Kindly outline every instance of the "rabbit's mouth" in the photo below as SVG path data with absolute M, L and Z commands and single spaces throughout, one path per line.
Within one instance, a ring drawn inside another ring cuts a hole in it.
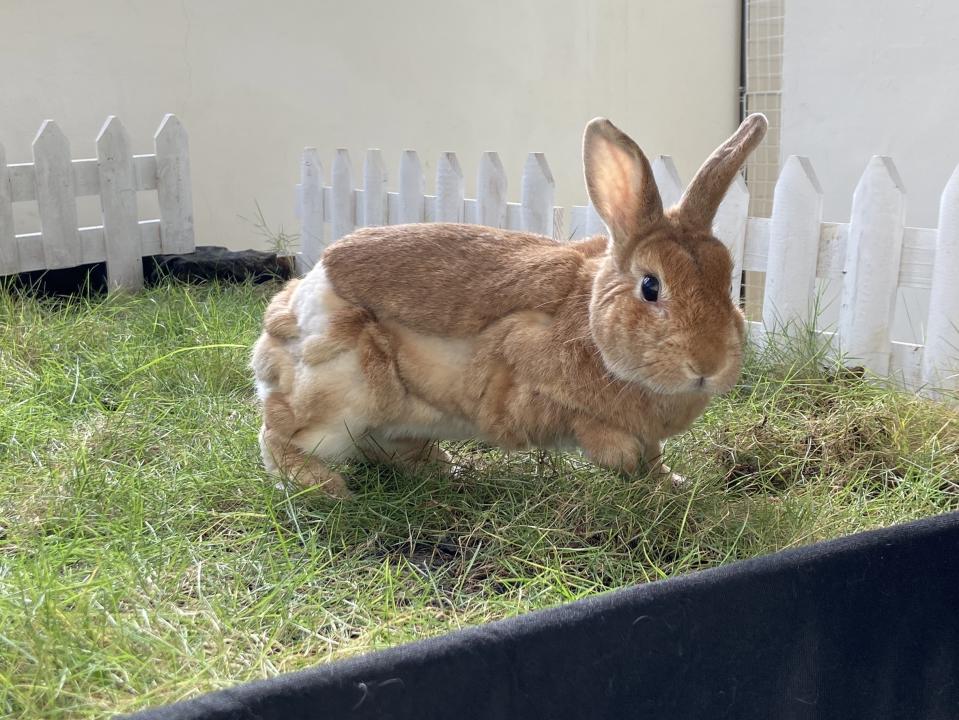
M 693 392 L 697 392 L 709 395 L 718 395 L 729 391 L 735 386 L 740 372 L 740 365 L 739 356 L 731 358 L 721 370 L 713 374 L 702 373 L 693 363 L 687 362 L 684 370 L 687 377 L 687 387 Z
M 640 386 L 654 394 L 671 396 L 682 395 L 715 396 L 727 392 L 734 387 L 740 374 L 741 362 L 739 354 L 730 355 L 723 367 L 710 374 L 700 373 L 693 363 L 689 362 L 678 368 L 671 362 L 649 362 L 637 365 L 607 360 L 607 366 L 610 372 L 623 381 Z
M 738 373 L 734 377 L 730 378 L 722 377 L 705 377 L 701 376 L 692 380 L 691 384 L 696 392 L 711 396 L 719 395 L 728 392 L 735 386 Z

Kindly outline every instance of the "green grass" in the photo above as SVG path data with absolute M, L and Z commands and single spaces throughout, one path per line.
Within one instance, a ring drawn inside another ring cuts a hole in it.
M 73 301 L 36 301 L 0 291 L 0 716 L 35 718 L 97 717 L 177 700 L 206 691 L 553 605 L 638 582 L 645 582 L 959 507 L 959 422 L 946 408 L 821 368 L 819 348 L 778 345 L 762 357 L 751 357 L 740 388 L 714 403 L 694 429 L 671 444 L 668 460 L 691 481 L 682 489 L 618 479 L 571 455 L 523 454 L 509 456 L 465 444 L 453 448 L 469 471 L 457 480 L 397 475 L 388 469 L 358 468 L 350 472 L 356 500 L 345 504 L 283 494 L 260 469 L 256 439 L 258 422 L 246 360 L 270 288 L 168 285 L 131 297 Z

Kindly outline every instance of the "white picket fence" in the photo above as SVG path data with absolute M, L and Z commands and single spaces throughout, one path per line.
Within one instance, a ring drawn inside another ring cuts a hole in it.
M 808 158 L 789 157 L 776 184 L 772 218 L 748 218 L 749 193 L 741 176 L 733 183 L 717 214 L 714 232 L 729 248 L 734 259 L 732 296 L 739 299 L 742 271 L 765 271 L 763 321 L 751 323 L 751 333 L 758 340 L 789 327 L 809 327 L 816 307 L 817 279 L 841 283 L 841 304 L 838 328 L 818 331 L 853 365 L 861 365 L 875 375 L 896 378 L 904 387 L 936 395 L 959 390 L 959 167 L 942 193 L 938 229 L 905 227 L 905 189 L 890 157 L 872 157 L 855 191 L 850 223 L 822 223 L 822 191 Z M 554 207 L 555 184 L 543 153 L 530 153 L 523 168 L 519 203 L 508 202 L 506 174 L 496 152 L 483 153 L 479 166 L 476 198 L 465 198 L 463 173 L 455 153 L 442 153 L 437 164 L 435 194 L 427 194 L 421 163 L 415 150 L 403 152 L 397 189 L 389 192 L 385 167 L 380 150 L 367 150 L 363 170 L 363 188 L 354 188 L 352 163 L 347 149 L 336 149 L 328 186 L 317 149 L 304 149 L 296 205 L 301 224 L 300 268 L 305 271 L 315 263 L 324 247 L 358 227 L 430 221 L 466 222 L 540 233 L 565 241 L 606 231 L 592 206 Z M 927 288 L 931 293 L 925 344 L 890 341 L 898 288 Z M 651 165 L 666 208 L 678 201 L 685 187 L 670 156 L 656 156 Z
M 143 284 L 142 256 L 164 253 L 188 253 L 194 251 L 193 209 L 187 132 L 175 116 L 167 113 L 154 136 L 154 154 L 133 155 L 129 135 L 115 116 L 108 117 L 96 140 L 97 158 L 72 159 L 68 140 L 53 120 L 45 120 L 32 144 L 34 163 L 6 164 L 4 149 L 0 144 L 0 276 L 36 270 L 64 268 L 105 261 L 109 288 L 139 289 Z M 15 234 L 13 208 L 15 202 L 36 202 L 41 231 L 32 233 Z M 79 228 L 76 197 L 100 196 L 103 224 Z M 156 190 L 160 218 L 139 220 L 137 192 Z

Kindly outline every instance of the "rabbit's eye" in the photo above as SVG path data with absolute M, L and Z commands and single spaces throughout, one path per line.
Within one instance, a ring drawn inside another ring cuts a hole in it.
M 658 300 L 660 289 L 660 282 L 658 278 L 652 275 L 645 275 L 641 281 L 640 288 L 643 299 L 648 302 L 655 302 Z

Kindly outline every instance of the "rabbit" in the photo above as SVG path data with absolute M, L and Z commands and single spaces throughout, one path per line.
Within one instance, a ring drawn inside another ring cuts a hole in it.
M 701 415 L 712 396 L 731 390 L 740 375 L 746 331 L 745 317 L 729 295 L 733 264 L 727 248 L 710 233 L 714 216 L 730 182 L 767 131 L 766 117 L 754 113 L 706 160 L 675 207 L 664 210 L 648 159 L 632 139 L 605 118 L 592 119 L 584 129 L 583 152 L 587 194 L 610 233 L 566 244 L 544 236 L 464 224 L 428 223 L 363 228 L 330 245 L 307 276 L 289 281 L 269 303 L 251 362 L 263 418 L 259 442 L 266 470 L 302 486 L 318 486 L 334 497 L 350 497 L 346 481 L 329 464 L 361 458 L 410 468 L 452 462 L 437 440 L 478 439 L 509 450 L 535 447 L 580 449 L 594 463 L 630 475 L 652 473 L 680 480 L 662 463 L 663 441 L 687 429 Z

